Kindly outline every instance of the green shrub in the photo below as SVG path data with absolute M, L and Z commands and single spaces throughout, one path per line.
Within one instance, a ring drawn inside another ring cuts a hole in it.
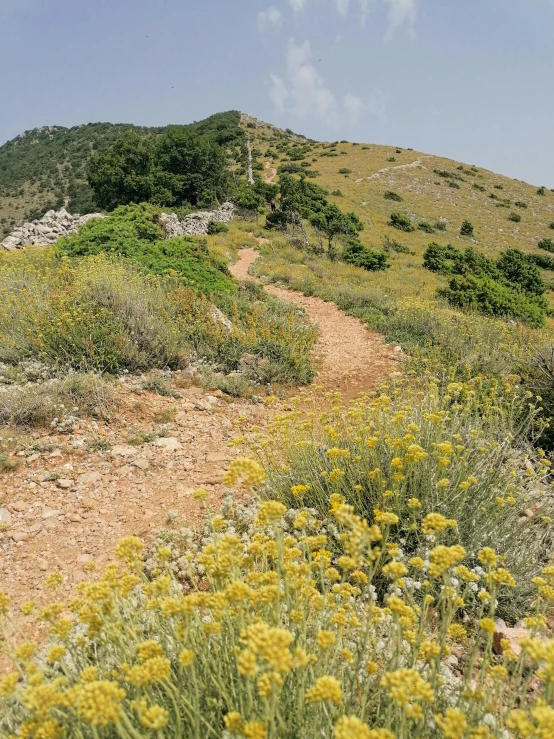
M 386 235 L 383 238 L 383 251 L 389 254 L 392 251 L 398 253 L 414 255 L 416 254 L 406 246 L 391 238 Z
M 427 222 L 423 221 L 423 222 L 418 223 L 417 228 L 425 233 L 430 234 L 434 233 L 434 229 L 432 225 Z
M 554 253 L 554 240 L 553 240 L 549 238 L 542 238 L 537 244 L 538 248 Z
M 389 190 L 384 192 L 384 199 L 399 202 L 401 202 L 403 199 L 399 194 L 393 191 Z
M 521 221 L 521 216 L 518 214 L 513 212 L 509 215 L 508 219 L 513 222 L 518 223 Z
M 387 255 L 383 252 L 377 252 L 365 246 L 360 242 L 356 240 L 350 240 L 343 250 L 342 258 L 346 262 L 362 268 L 368 271 L 379 271 L 387 269 L 389 266 L 387 259 Z
M 342 168 L 340 169 L 339 170 L 339 174 L 341 174 L 346 175 L 351 173 L 353 171 L 350 169 L 346 168 Z
M 473 226 L 469 220 L 464 220 L 462 223 L 460 230 L 460 234 L 464 236 L 473 236 L 474 232 L 474 230 Z
M 504 186 L 500 184 L 495 184 L 494 187 L 495 189 L 502 190 L 504 189 Z
M 460 189 L 460 185 L 457 182 L 453 181 L 448 181 L 448 186 L 451 188 L 456 189 Z
M 215 221 L 210 221 L 207 228 L 207 235 L 213 235 L 221 233 L 226 233 L 230 230 L 226 223 Z
M 391 156 L 387 158 L 387 161 L 390 162 L 394 162 L 396 161 L 396 157 L 395 156 Z
M 543 297 L 537 298 L 506 286 L 489 277 L 476 277 L 469 275 L 465 277 L 455 277 L 451 279 L 448 288 L 442 288 L 438 290 L 438 295 L 447 299 L 451 305 L 460 308 L 468 308 L 488 315 L 519 319 L 534 327 L 544 326 L 545 318 L 546 301 Z
M 165 240 L 158 219 L 156 208 L 143 204 L 119 207 L 105 219 L 97 219 L 90 221 L 81 228 L 78 234 L 60 239 L 56 247 L 58 252 L 73 257 L 96 255 L 102 253 L 126 257 L 153 274 L 160 276 L 175 273 L 187 287 L 211 295 L 234 292 L 236 287 L 229 275 L 226 265 L 216 260 L 208 251 L 205 240 L 188 237 Z
M 549 228 L 554 230 L 554 221 L 549 224 Z
M 546 194 L 546 189 L 544 186 L 537 188 L 537 194 L 541 196 L 545 196 Z
M 343 194 L 340 189 L 337 189 L 331 192 L 332 197 L 333 196 L 338 197 L 342 197 L 343 195 Z
M 443 232 L 447 230 L 447 222 L 443 220 L 440 220 L 436 221 L 433 227 L 436 230 Z
M 389 224 L 398 230 L 406 232 L 413 232 L 415 229 L 409 217 L 399 212 L 393 212 L 390 217 Z
M 474 183 L 473 186 L 474 189 L 484 192 L 486 188 L 483 186 L 477 183 Z
M 527 208 L 527 204 L 525 202 L 521 201 L 516 201 L 515 204 L 515 206 L 520 208 L 525 209 Z

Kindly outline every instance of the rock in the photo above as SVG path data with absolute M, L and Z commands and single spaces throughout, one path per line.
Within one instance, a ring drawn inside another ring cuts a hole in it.
M 85 553 L 81 554 L 77 557 L 77 563 L 82 564 L 87 564 L 87 563 L 92 561 L 93 559 L 92 555 Z
M 132 465 L 144 471 L 145 471 L 150 468 L 150 464 L 148 460 L 144 458 L 139 458 L 137 459 L 132 461 Z
M 115 445 L 111 450 L 111 457 L 122 456 L 133 456 L 137 454 L 138 450 L 136 447 L 128 445 Z
M 235 210 L 234 205 L 230 202 L 224 202 L 218 210 L 214 211 L 199 211 L 188 215 L 180 222 L 176 214 L 172 213 L 171 214 L 161 213 L 159 221 L 164 230 L 166 239 L 187 235 L 206 235 L 208 230 L 209 223 L 213 221 L 217 222 L 228 223 L 233 219 Z
M 209 412 L 213 409 L 210 403 L 204 400 L 197 400 L 194 405 L 195 409 Z
M 42 522 L 38 521 L 36 522 L 30 526 L 29 531 L 32 535 L 36 534 L 43 529 L 43 525 Z
M 48 562 L 46 560 L 42 559 L 43 560 L 38 560 L 37 564 L 39 569 L 44 572 L 48 570 L 49 568 Z
M 13 531 L 15 532 L 11 532 L 11 537 L 13 541 L 17 543 L 22 542 L 28 540 L 29 536 L 29 532 L 17 531 Z
M 210 464 L 217 463 L 227 462 L 229 458 L 229 455 L 219 452 L 209 452 L 206 456 L 206 463 Z
M 81 516 L 79 514 L 75 513 L 74 513 L 70 515 L 69 520 L 74 523 L 80 522 L 83 520 Z
M 54 509 L 48 508 L 44 508 L 42 514 L 42 519 L 44 520 L 50 518 L 59 516 L 61 513 L 61 511 Z
M 102 478 L 102 475 L 96 471 L 84 473 L 79 475 L 77 481 L 81 485 L 86 486 L 94 484 L 100 482 Z
M 57 520 L 54 518 L 47 518 L 43 523 L 44 528 L 48 530 L 50 530 L 56 528 L 58 524 Z
M 71 214 L 63 208 L 59 211 L 49 210 L 40 220 L 25 223 L 10 233 L 0 244 L 0 249 L 11 249 L 24 247 L 28 244 L 43 246 L 54 243 L 61 237 L 75 233 L 85 223 L 95 218 L 106 218 L 102 213 L 89 214 L 82 216 Z
M 64 478 L 61 478 L 56 481 L 56 486 L 61 489 L 65 490 L 69 490 L 73 487 L 74 483 L 73 480 L 68 479 Z
M 501 641 L 505 640 L 509 641 L 512 650 L 518 657 L 522 650 L 520 643 L 523 638 L 529 636 L 529 631 L 525 628 L 510 628 L 507 627 L 496 630 L 493 636 L 493 649 L 496 654 L 502 654 L 503 651 Z
M 218 397 L 216 397 L 212 395 L 208 395 L 206 398 L 206 402 L 210 404 L 211 406 L 218 405 L 219 401 Z
M 189 424 L 189 418 L 187 413 L 183 411 L 177 413 L 174 420 L 178 425 L 183 426 L 188 426 Z
M 16 511 L 20 512 L 24 512 L 30 508 L 30 504 L 26 503 L 25 501 L 19 500 L 11 504 L 11 508 Z
M 91 511 L 89 510 L 93 510 L 96 507 L 97 503 L 94 499 L 90 498 L 83 498 L 80 502 L 82 507 L 86 510 Z
M 36 461 L 40 459 L 40 454 L 33 454 L 27 458 L 27 463 L 31 464 Z
M 153 442 L 154 446 L 165 449 L 167 451 L 175 451 L 179 450 L 183 447 L 176 437 L 160 437 Z
M 4 526 L 5 527 L 10 527 L 12 524 L 12 517 L 9 511 L 6 507 L 0 507 L 0 527 Z

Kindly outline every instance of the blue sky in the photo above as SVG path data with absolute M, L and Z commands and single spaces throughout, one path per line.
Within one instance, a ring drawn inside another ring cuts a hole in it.
M 55 124 L 69 126 L 91 121 L 129 122 L 146 125 L 190 122 L 221 110 L 236 109 L 318 139 L 342 139 L 396 145 L 450 157 L 536 184 L 554 187 L 554 0 L 147 0 L 0 0 L 0 69 L 0 143 L 35 125 Z

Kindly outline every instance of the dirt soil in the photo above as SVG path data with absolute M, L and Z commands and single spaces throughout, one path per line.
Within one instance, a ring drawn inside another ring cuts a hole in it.
M 322 385 L 329 391 L 340 390 L 349 397 L 354 397 L 360 393 L 374 389 L 395 371 L 399 371 L 403 358 L 401 353 L 386 343 L 381 335 L 368 329 L 361 321 L 345 314 L 334 304 L 315 297 L 309 297 L 297 292 L 281 288 L 274 285 L 268 285 L 264 288 L 271 295 L 294 304 L 305 311 L 310 321 L 319 327 L 320 335 L 314 358 L 318 373 L 315 382 Z M 254 279 L 249 273 L 249 268 L 260 255 L 254 248 L 247 248 L 239 251 L 239 260 L 229 267 L 234 278 L 239 280 Z
M 73 433 L 60 435 L 46 431 L 33 434 L 35 450 L 19 452 L 20 467 L 15 472 L 0 474 L 0 589 L 11 595 L 15 607 L 30 599 L 42 603 L 68 596 L 77 584 L 87 577 L 87 564 L 94 562 L 99 570 L 112 560 L 115 544 L 122 536 L 134 534 L 151 541 L 158 529 L 174 517 L 192 527 L 200 525 L 204 512 L 192 493 L 200 487 L 207 489 L 207 508 L 217 510 L 225 492 L 221 479 L 231 459 L 240 452 L 231 442 L 238 436 L 248 435 L 253 427 L 263 428 L 283 404 L 271 407 L 245 399 L 236 399 L 195 386 L 177 382 L 179 397 L 165 398 L 148 391 L 137 394 L 127 380 L 119 382 L 117 414 L 108 422 L 84 419 Z M 319 328 L 320 335 L 315 354 L 317 382 L 330 391 L 340 390 L 349 396 L 373 389 L 401 368 L 402 355 L 359 321 L 342 313 L 334 304 L 268 284 L 267 293 L 298 305 Z M 251 279 L 248 269 L 259 255 L 255 249 L 242 249 L 238 262 L 230 268 L 235 279 Z M 62 572 L 64 583 L 55 595 L 45 587 L 46 574 L 53 571 Z M 157 429 L 163 435 L 145 443 L 136 443 L 136 432 Z M 41 637 L 27 619 L 18 618 L 15 626 L 32 637 Z M 103 448 L 94 450 L 89 441 L 103 439 Z M 129 431 L 135 434 L 135 443 L 129 443 Z M 0 672 L 7 666 L 0 661 Z

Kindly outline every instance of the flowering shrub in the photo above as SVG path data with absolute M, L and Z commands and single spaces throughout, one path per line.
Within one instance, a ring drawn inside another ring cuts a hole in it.
M 547 484 L 551 463 L 542 452 L 536 453 L 530 448 L 518 450 L 514 442 L 521 416 L 519 392 L 513 385 L 479 377 L 465 383 L 451 382 L 444 391 L 431 379 L 418 390 L 407 388 L 364 395 L 351 404 L 343 403 L 339 394 L 327 394 L 326 398 L 297 399 L 298 408 L 276 418 L 269 430 L 269 439 L 260 438 L 260 455 L 270 478 L 261 495 L 280 498 L 286 505 L 313 505 L 321 516 L 328 516 L 330 494 L 341 493 L 358 514 L 370 519 L 377 510 L 391 510 L 399 519 L 398 532 L 404 547 L 415 553 L 428 544 L 420 539 L 420 524 L 432 511 L 457 521 L 448 538 L 474 552 L 484 546 L 494 546 L 507 560 L 519 579 L 518 595 L 525 591 L 529 578 L 537 574 L 552 545 L 552 497 Z M 319 411 L 305 416 L 312 403 Z M 515 601 L 511 594 L 508 605 Z
M 335 556 L 330 552 L 325 525 L 307 509 L 289 511 L 278 501 L 262 502 L 249 532 L 239 535 L 232 518 L 216 517 L 211 521 L 211 534 L 196 558 L 204 573 L 203 589 L 183 592 L 170 572 L 171 546 L 159 547 L 152 579 L 146 578 L 142 565 L 142 542 L 134 536 L 121 540 L 116 549 L 118 564 L 109 565 L 100 579 L 80 583 L 78 596 L 68 603 L 55 602 L 39 610 L 35 617 L 50 628 L 50 643 L 43 652 L 27 641 L 10 649 L 17 669 L 0 681 L 0 737 L 212 737 L 283 738 L 332 736 L 336 739 L 489 738 L 514 736 L 545 739 L 554 733 L 554 642 L 542 639 L 545 606 L 554 599 L 554 567 L 546 567 L 535 581 L 535 593 L 519 658 L 508 642 L 502 644 L 503 657 L 493 657 L 495 603 L 501 591 L 512 588 L 515 581 L 491 547 L 475 553 L 480 568 L 467 567 L 464 547 L 439 543 L 440 531 L 455 525 L 436 514 L 424 521 L 422 534 L 430 525 L 437 536 L 426 561 L 409 557 L 394 539 L 399 517 L 384 510 L 368 521 L 359 517 L 335 495 L 329 500 L 340 535 L 341 549 Z M 475 585 L 479 590 L 479 611 L 471 622 L 462 623 L 463 604 Z M 244 462 L 232 476 L 260 480 L 259 468 Z M 386 593 L 380 599 L 372 583 L 379 574 L 390 582 Z M 0 614 L 8 613 L 9 598 L 0 593 Z M 55 588 L 62 578 L 52 573 L 47 583 Z M 23 614 L 33 613 L 32 602 L 23 606 Z

